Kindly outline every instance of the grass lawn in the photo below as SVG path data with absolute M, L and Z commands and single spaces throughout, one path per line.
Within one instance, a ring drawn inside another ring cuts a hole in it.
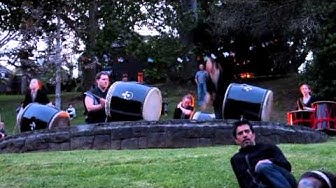
M 239 187 L 230 166 L 230 158 L 239 148 L 235 145 L 224 145 L 226 146 L 191 148 L 171 149 L 116 150 L 88 150 L 10 154 L 0 154 L 0 187 L 101 187 L 189 187 L 202 188 L 223 187 L 232 188 Z M 304 171 L 315 169 L 323 169 L 334 172 L 336 171 L 336 161 L 335 138 L 331 138 L 328 142 L 315 144 L 278 144 L 291 163 L 294 175 L 297 179 Z M 274 91 L 274 103 L 271 121 L 286 122 L 286 112 L 290 110 L 295 101 L 294 97 L 297 91 L 297 80 L 295 76 L 291 76 L 282 79 L 250 83 Z M 22 95 L 9 96 L 0 94 L 0 111 L 2 119 L 6 124 L 6 128 L 9 134 L 15 134 L 14 129 L 16 113 L 15 109 L 23 99 Z M 171 87 L 158 86 L 169 103 L 169 116 L 162 116 L 162 119 L 171 119 L 174 107 L 183 95 L 189 91 L 195 91 L 196 85 Z M 63 110 L 71 102 L 76 107 L 78 117 L 71 121 L 72 125 L 84 124 L 83 107 L 81 93 L 62 93 L 62 100 Z
M 119 150 L 94 150 L 51 152 L 15 154 L 4 154 L 0 155 L 0 170 L 2 175 L 0 177 L 0 187 L 178 187 L 182 188 L 189 187 L 197 187 L 201 188 L 216 187 L 221 187 L 234 188 L 238 186 L 230 165 L 230 157 L 238 150 L 238 146 L 232 145 L 225 146 L 194 148 L 170 149 Z M 279 146 L 283 151 L 291 163 L 295 177 L 298 178 L 303 172 L 313 169 L 323 169 L 331 171 L 335 171 L 336 167 L 335 149 L 336 139 L 332 139 L 326 143 L 303 145 L 305 144 L 280 144 Z

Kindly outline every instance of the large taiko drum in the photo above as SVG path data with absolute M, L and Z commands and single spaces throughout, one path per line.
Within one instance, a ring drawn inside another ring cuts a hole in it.
M 199 111 L 197 111 L 197 113 L 196 111 L 192 117 L 193 120 L 201 121 L 205 121 L 214 120 L 215 118 L 215 114 L 211 113 L 207 113 Z
M 241 119 L 242 117 L 245 119 L 255 121 L 269 121 L 272 110 L 273 100 L 273 91 L 250 85 L 244 84 L 231 83 L 228 87 L 225 94 L 224 98 L 222 112 L 223 110 L 223 119 Z
M 45 105 L 37 103 L 31 103 L 24 108 L 24 109 L 19 112 L 18 117 L 18 125 L 21 132 L 23 132 L 42 129 L 50 129 L 55 127 L 70 126 L 70 118 L 68 113 L 64 111 L 58 109 L 52 106 Z
M 299 125 L 306 126 L 312 128 L 314 124 L 314 111 L 310 110 L 295 110 L 297 111 L 293 111 L 287 112 L 287 124 L 290 125 Z
M 336 131 L 336 102 L 332 101 L 317 101 L 316 103 L 315 101 L 312 105 L 315 110 L 315 119 L 314 128 L 318 130 L 325 130 Z
M 107 117 L 107 121 L 132 121 L 141 120 L 154 121 L 158 121 L 161 115 L 162 105 L 162 98 L 160 90 L 158 88 L 150 86 L 136 82 L 130 82 L 116 81 L 109 89 L 106 98 L 105 110 Z

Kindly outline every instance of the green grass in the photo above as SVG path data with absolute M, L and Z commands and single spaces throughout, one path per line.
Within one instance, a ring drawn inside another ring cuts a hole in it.
M 177 188 L 194 187 L 204 188 L 213 187 L 222 187 L 233 188 L 238 187 L 237 182 L 230 166 L 230 158 L 238 150 L 238 146 L 230 145 L 226 146 L 179 149 L 155 149 L 133 150 L 93 150 L 73 151 L 9 154 L 4 154 L 0 155 L 0 170 L 2 175 L 0 177 L 0 187 L 179 187 Z M 336 167 L 335 149 L 336 139 L 331 139 L 329 142 L 309 145 L 301 144 L 280 144 L 279 146 L 283 151 L 292 165 L 294 175 L 297 178 L 305 171 L 313 169 L 324 169 L 330 171 L 335 171 Z

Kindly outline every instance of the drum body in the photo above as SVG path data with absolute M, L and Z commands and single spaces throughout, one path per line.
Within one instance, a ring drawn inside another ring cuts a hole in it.
M 312 105 L 315 110 L 315 119 L 314 128 L 320 130 L 325 130 L 336 131 L 336 102 L 332 101 L 316 101 L 318 102 L 314 102 Z
M 31 103 L 25 107 L 18 115 L 18 125 L 20 129 L 21 132 L 24 132 L 33 130 L 46 129 L 50 129 L 54 127 L 69 126 L 70 126 L 70 118 L 68 113 L 64 111 L 59 110 L 56 108 L 51 106 L 39 104 L 40 103 Z
M 257 121 L 269 121 L 272 110 L 273 100 L 273 91 L 245 84 L 231 83 L 228 87 L 225 94 L 223 104 L 223 119 L 241 119 L 242 117 L 248 120 Z
M 162 98 L 161 93 L 159 89 L 155 87 L 151 87 L 137 82 L 128 82 L 116 81 L 109 89 L 106 98 L 105 111 L 109 122 L 110 121 L 134 121 L 143 119 L 149 121 L 158 121 L 161 115 L 162 105 Z
M 304 110 L 297 110 L 295 111 L 291 111 L 287 113 L 287 124 L 292 125 L 299 125 L 306 126 L 312 128 L 314 124 L 314 115 L 315 117 L 314 111 Z
M 215 118 L 215 114 L 211 113 L 206 113 L 199 111 L 195 112 L 195 113 L 192 118 L 194 120 L 201 121 L 205 121 L 214 120 Z

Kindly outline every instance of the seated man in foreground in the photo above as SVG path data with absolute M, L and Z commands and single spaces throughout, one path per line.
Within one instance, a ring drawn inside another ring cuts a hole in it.
M 266 144 L 260 143 L 256 144 L 255 139 L 255 133 L 252 124 L 245 120 L 234 122 L 233 132 L 232 133 L 234 137 L 236 143 L 240 145 L 240 150 L 231 159 L 231 165 L 239 184 L 241 188 L 267 188 L 265 187 L 274 188 L 296 188 L 296 182 L 294 177 L 291 173 L 291 164 L 287 160 L 283 153 L 276 145 Z

